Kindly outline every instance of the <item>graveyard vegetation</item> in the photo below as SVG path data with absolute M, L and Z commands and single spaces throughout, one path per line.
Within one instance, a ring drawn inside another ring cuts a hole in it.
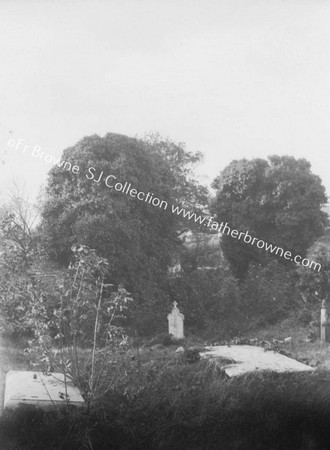
M 51 413 L 25 407 L 3 412 L 0 418 L 0 448 L 53 449 L 196 449 L 328 449 L 330 440 L 330 344 L 319 342 L 319 320 L 321 301 L 327 300 L 330 286 L 330 236 L 322 206 L 326 199 L 321 180 L 311 173 L 309 162 L 288 157 L 270 157 L 269 160 L 234 161 L 214 180 L 215 198 L 194 179 L 194 169 L 202 155 L 189 153 L 182 145 L 152 135 L 140 140 L 110 133 L 103 138 L 91 135 L 65 151 L 62 159 L 78 165 L 82 172 L 92 165 L 99 172 L 112 173 L 167 202 L 181 205 L 196 213 L 224 219 L 237 229 L 248 229 L 262 238 L 322 264 L 321 273 L 289 264 L 285 260 L 228 239 L 209 245 L 209 234 L 192 222 L 129 197 L 57 166 L 50 170 L 47 188 L 41 197 L 40 221 L 35 221 L 37 211 L 16 187 L 9 202 L 0 208 L 0 313 L 2 340 L 1 390 L 7 370 L 20 368 L 67 373 L 83 393 L 87 410 L 58 409 Z M 246 343 L 274 349 L 315 367 L 315 372 L 299 374 L 254 373 L 230 379 L 222 369 L 228 361 L 202 359 L 199 354 L 205 345 Z M 185 338 L 179 341 L 168 335 L 167 316 L 175 300 L 184 316 Z M 199 238 L 198 245 L 189 246 L 183 237 L 187 230 Z

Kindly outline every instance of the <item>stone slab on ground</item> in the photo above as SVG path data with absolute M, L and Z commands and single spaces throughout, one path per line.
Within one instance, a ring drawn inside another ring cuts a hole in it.
M 67 404 L 80 407 L 85 407 L 85 402 L 77 387 L 73 383 L 67 376 L 65 388 L 64 374 L 60 373 L 55 373 L 45 374 L 41 372 L 25 371 L 13 371 L 8 372 L 6 376 L 4 403 L 4 408 L 14 409 L 21 403 L 37 406 L 45 410 L 53 409 L 59 406 L 63 406 Z
M 250 372 L 268 370 L 278 372 L 294 372 L 313 371 L 315 369 L 305 364 L 299 362 L 293 359 L 270 350 L 266 351 L 261 347 L 246 345 L 235 345 L 231 346 L 220 346 L 206 347 L 204 352 L 200 353 L 202 357 L 213 358 L 228 358 L 234 360 L 236 363 L 225 365 L 224 368 L 226 374 L 230 377 L 241 375 Z

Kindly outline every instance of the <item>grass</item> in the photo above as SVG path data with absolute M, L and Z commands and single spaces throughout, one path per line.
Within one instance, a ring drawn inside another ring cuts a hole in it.
M 120 449 L 124 450 L 167 449 L 220 449 L 227 450 L 250 449 L 288 450 L 301 449 L 327 449 L 330 438 L 329 422 L 330 416 L 330 374 L 322 371 L 311 374 L 286 374 L 266 373 L 252 374 L 230 379 L 224 378 L 220 368 L 206 361 L 193 364 L 185 365 L 172 363 L 155 372 L 155 366 L 144 367 L 143 377 L 137 379 L 132 372 L 129 377 L 129 387 L 123 384 L 105 396 L 90 413 L 59 411 L 50 414 L 21 408 L 15 412 L 8 412 L 0 419 L 0 430 L 6 430 L 7 437 L 18 435 L 20 448 L 46 449 Z
M 306 342 L 307 330 L 289 319 L 276 326 L 271 326 L 248 337 L 268 340 L 292 337 L 292 344 L 282 344 L 294 356 L 314 361 L 318 368 L 314 373 L 277 373 L 269 372 L 255 373 L 229 379 L 222 369 L 227 361 L 201 360 L 193 362 L 185 357 L 186 353 L 175 353 L 176 348 L 181 345 L 162 345 L 162 338 L 143 343 L 124 352 L 109 354 L 106 381 L 108 388 L 106 393 L 101 384 L 95 404 L 88 412 L 67 410 L 58 410 L 51 413 L 24 407 L 14 411 L 6 411 L 0 418 L 0 448 L 71 450 L 79 449 L 158 450 L 173 450 L 185 448 L 192 450 L 296 450 L 328 450 L 330 440 L 330 345 L 321 346 L 320 341 Z M 7 361 L 13 357 L 15 361 L 5 367 L 26 369 L 26 363 L 19 346 L 13 347 L 7 345 Z M 182 343 L 184 347 L 194 346 L 201 347 L 202 341 L 192 337 Z M 78 356 L 84 361 L 86 353 L 83 349 Z M 16 447 L 6 444 L 16 441 Z
M 311 373 L 278 374 L 271 372 L 257 373 L 229 379 L 223 371 L 221 363 L 205 359 L 189 364 L 182 354 L 175 353 L 176 347 L 163 347 L 158 345 L 152 347 L 134 348 L 125 353 L 116 353 L 108 371 L 109 378 L 120 371 L 111 389 L 105 395 L 100 395 L 94 408 L 88 412 L 64 410 L 48 413 L 23 407 L 15 411 L 7 411 L 0 419 L 0 435 L 5 439 L 18 438 L 19 449 L 107 449 L 130 450 L 164 449 L 175 450 L 184 447 L 190 450 L 224 449 L 229 450 L 247 449 L 292 450 L 297 449 L 320 450 L 329 448 L 330 436 L 329 422 L 330 418 L 330 373 L 324 369 Z

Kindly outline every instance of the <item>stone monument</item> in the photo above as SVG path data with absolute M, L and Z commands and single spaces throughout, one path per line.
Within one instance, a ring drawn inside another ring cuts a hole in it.
M 321 343 L 325 343 L 326 341 L 326 333 L 327 317 L 327 313 L 325 304 L 325 300 L 323 300 L 322 303 L 320 320 L 321 332 Z
M 170 334 L 176 339 L 183 339 L 184 337 L 184 325 L 183 327 L 184 316 L 179 310 L 177 307 L 177 303 L 175 300 L 173 303 L 173 308 L 170 314 L 167 315 L 169 330 L 169 334 Z

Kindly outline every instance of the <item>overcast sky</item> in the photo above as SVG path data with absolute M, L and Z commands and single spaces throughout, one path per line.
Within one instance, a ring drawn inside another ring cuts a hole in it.
M 200 170 L 204 183 L 209 183 L 232 159 L 262 157 L 272 154 L 287 154 L 308 159 L 312 164 L 312 170 L 321 177 L 330 196 L 330 0 L 122 0 L 112 1 L 0 0 L 0 72 L 1 88 L 0 111 L 0 186 L 3 192 L 10 180 L 15 178 L 25 182 L 26 190 L 34 197 L 51 165 L 7 146 L 8 138 L 24 139 L 28 146 L 40 145 L 46 153 L 59 157 L 64 149 L 87 135 L 114 132 L 135 136 L 153 131 L 177 141 L 185 142 L 188 150 L 204 152 L 206 160 Z

